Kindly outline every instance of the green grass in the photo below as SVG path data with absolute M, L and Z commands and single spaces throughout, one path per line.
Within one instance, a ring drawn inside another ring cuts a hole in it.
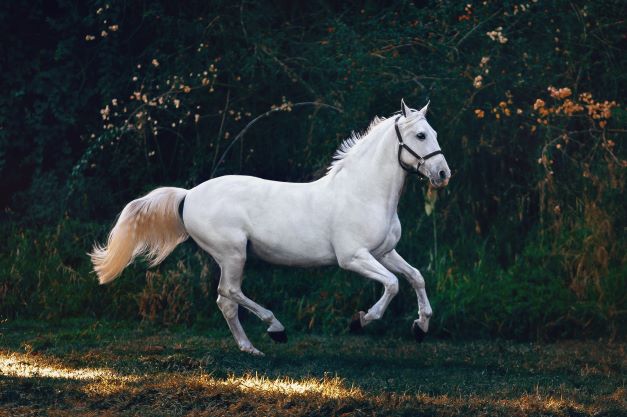
M 239 353 L 225 327 L 217 329 L 174 327 L 166 328 L 133 323 L 72 320 L 59 323 L 27 321 L 5 321 L 0 328 L 0 414 L 61 415 L 71 412 L 80 415 L 340 415 L 344 416 L 487 415 L 516 416 L 520 415 L 555 416 L 621 415 L 627 404 L 624 344 L 598 341 L 564 341 L 553 344 L 522 344 L 498 340 L 465 342 L 429 340 L 417 346 L 410 338 L 341 335 L 335 337 L 292 334 L 288 344 L 275 345 L 264 335 L 261 326 L 248 323 L 252 340 L 267 356 L 260 358 Z

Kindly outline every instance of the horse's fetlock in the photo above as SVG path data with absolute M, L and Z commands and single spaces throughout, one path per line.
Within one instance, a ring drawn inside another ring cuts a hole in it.
M 238 342 L 238 345 L 241 351 L 249 352 L 250 350 L 254 348 L 252 344 L 249 342 Z
M 265 322 L 273 322 L 275 319 L 275 317 L 273 313 L 269 311 L 265 311 L 267 312 L 263 312 L 260 316 L 261 320 Z
M 382 313 L 378 311 L 369 310 L 368 312 L 363 318 L 365 322 L 369 322 L 374 320 L 378 320 L 381 319 L 382 315 Z

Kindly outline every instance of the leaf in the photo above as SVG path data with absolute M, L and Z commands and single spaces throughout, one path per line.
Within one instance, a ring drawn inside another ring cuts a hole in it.
M 425 212 L 429 217 L 435 209 L 435 205 L 437 200 L 437 193 L 433 188 L 429 187 L 429 188 L 425 195 Z

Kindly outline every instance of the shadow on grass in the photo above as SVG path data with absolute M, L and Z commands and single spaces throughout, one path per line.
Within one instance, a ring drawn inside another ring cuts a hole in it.
M 624 346 L 582 342 L 566 342 L 550 345 L 515 344 L 506 342 L 481 342 L 457 343 L 433 341 L 417 346 L 406 340 L 377 340 L 367 337 L 300 337 L 285 345 L 273 345 L 266 340 L 259 344 L 269 355 L 258 359 L 241 353 L 224 333 L 210 338 L 189 329 L 168 330 L 125 325 L 71 324 L 53 329 L 22 324 L 18 327 L 3 326 L 0 341 L 0 409 L 12 414 L 50 414 L 71 412 L 86 415 L 106 413 L 134 415 L 352 415 L 452 415 L 555 416 L 620 415 L 626 404 Z

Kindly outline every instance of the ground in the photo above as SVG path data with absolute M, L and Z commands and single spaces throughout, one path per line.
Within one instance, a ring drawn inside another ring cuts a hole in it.
M 262 416 L 286 415 L 329 416 L 458 416 L 626 416 L 627 402 L 625 344 L 605 341 L 564 341 L 550 344 L 518 343 L 497 340 L 469 341 L 450 341 L 427 339 L 417 346 L 410 337 L 399 339 L 386 336 L 353 335 L 321 336 L 291 334 L 288 344 L 276 345 L 263 333 L 250 332 L 254 343 L 266 353 L 266 357 L 254 357 L 238 351 L 232 338 L 223 329 L 210 331 L 202 326 L 165 328 L 145 324 L 88 320 L 71 320 L 61 323 L 5 321 L 0 325 L 0 415 L 151 415 Z

